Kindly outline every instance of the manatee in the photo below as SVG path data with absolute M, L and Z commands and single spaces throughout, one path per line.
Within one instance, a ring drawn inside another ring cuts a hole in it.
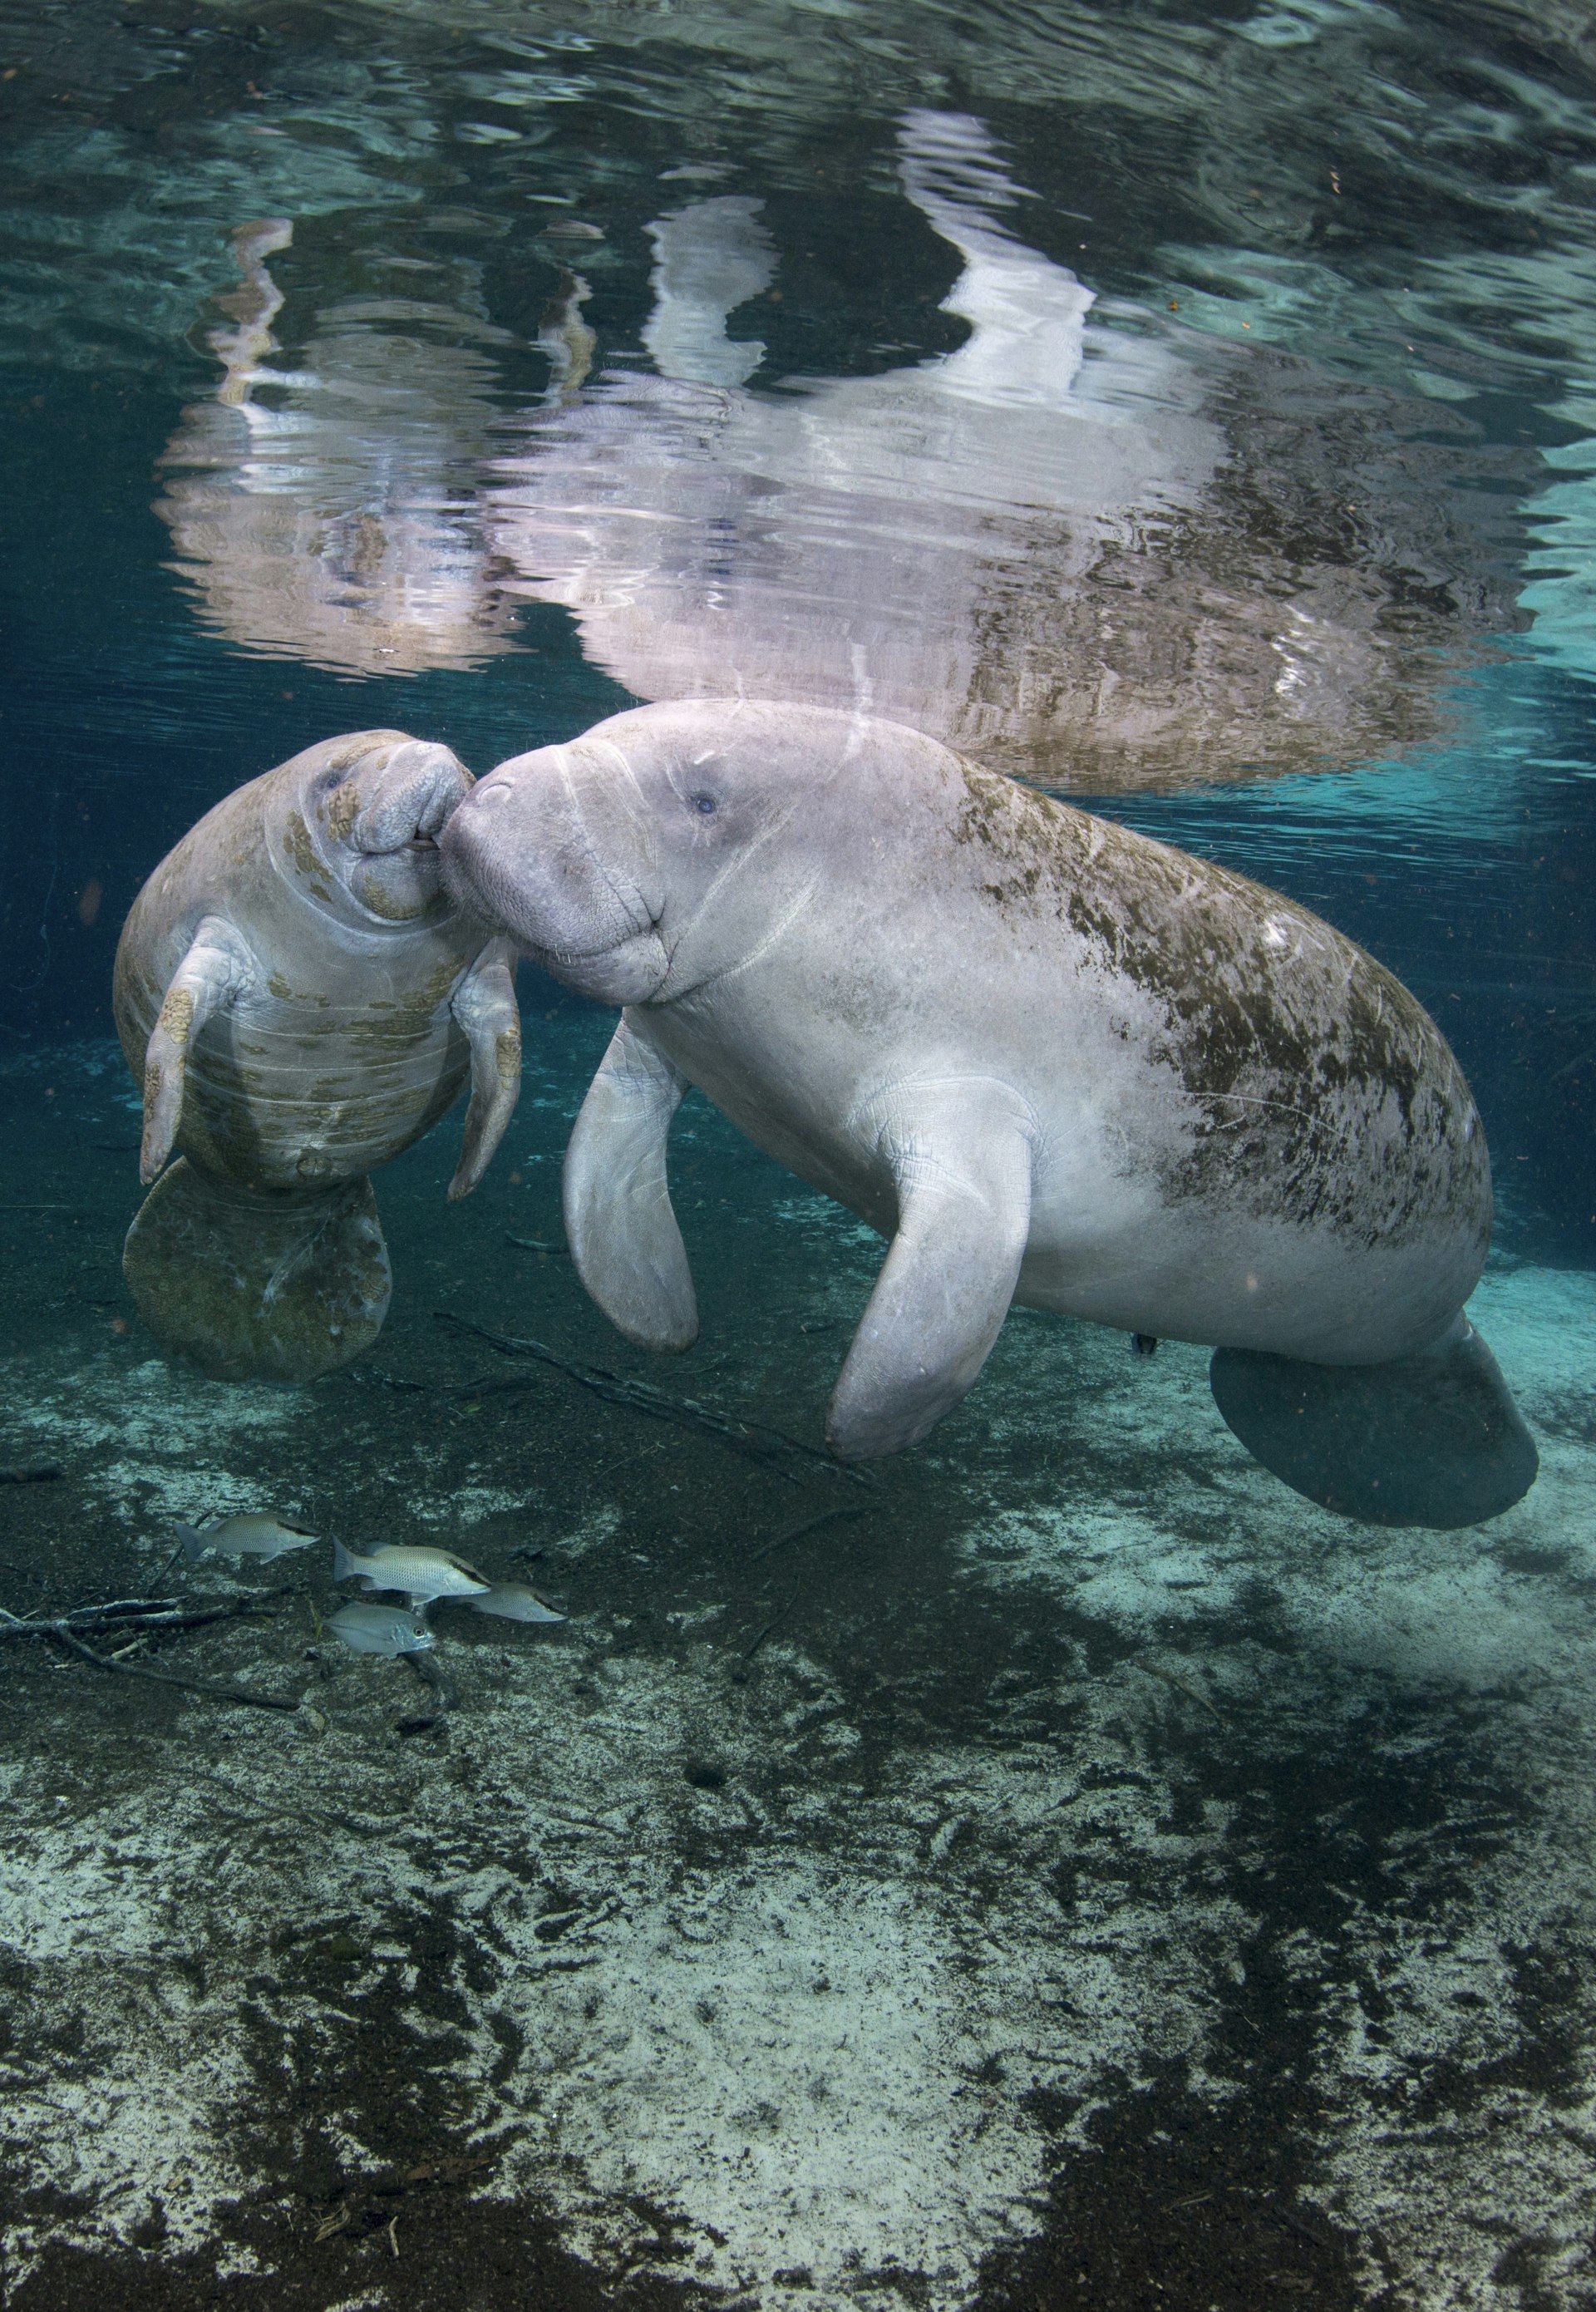
M 449 749 L 379 729 L 325 740 L 226 796 L 168 854 L 136 898 L 118 945 L 113 1002 L 122 1047 L 144 1093 L 141 1178 L 153 1185 L 127 1238 L 123 1268 L 142 1315 L 161 1343 L 218 1378 L 309 1380 L 358 1356 L 381 1328 L 391 1277 L 368 1172 L 420 1138 L 454 1102 L 469 1075 L 471 1096 L 452 1197 L 465 1195 L 483 1173 L 517 1099 L 521 1035 L 508 947 L 459 912 L 441 888 L 437 836 L 472 781 Z
M 1012 1302 L 1215 1348 L 1210 1373 L 1220 1412 L 1248 1449 L 1300 1493 L 1356 1518 L 1447 1528 L 1496 1514 L 1522 1495 L 1536 1476 L 1535 1448 L 1486 1345 L 1462 1312 L 1486 1257 L 1492 1211 L 1488 1157 L 1472 1097 L 1436 1024 L 1380 964 L 1302 907 L 1243 878 L 978 768 L 932 739 L 876 718 L 781 703 L 706 701 L 643 706 L 497 767 L 455 811 L 442 837 L 446 885 L 572 989 L 625 1009 L 577 1120 L 565 1165 L 566 1218 L 574 1260 L 590 1292 L 627 1337 L 657 1349 L 685 1349 L 697 1330 L 694 1290 L 666 1185 L 666 1132 L 686 1088 L 696 1085 L 764 1150 L 890 1239 L 890 1249 L 831 1398 L 827 1435 L 838 1456 L 866 1458 L 913 1445 L 970 1389 Z

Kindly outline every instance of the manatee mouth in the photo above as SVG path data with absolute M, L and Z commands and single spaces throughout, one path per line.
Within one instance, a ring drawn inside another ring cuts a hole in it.
M 351 828 L 350 889 L 353 897 L 371 915 L 390 922 L 411 922 L 433 911 L 443 902 L 440 839 L 448 821 L 469 789 L 467 775 L 444 749 L 417 747 L 397 752 Z
M 357 852 L 367 857 L 390 857 L 408 852 L 436 853 L 440 835 L 469 790 L 463 775 L 452 762 L 425 765 L 419 772 L 404 765 L 382 782 L 394 791 L 379 792 L 355 819 L 352 832 Z
M 434 829 L 423 823 L 395 837 L 391 829 L 372 830 L 365 840 L 355 839 L 355 860 L 357 866 L 380 867 L 386 863 L 425 873 L 436 871 L 440 860 L 439 839 L 443 827 Z M 379 831 L 390 838 L 386 840 L 378 839 Z
M 512 931 L 516 945 L 528 959 L 574 991 L 601 1002 L 640 1004 L 653 999 L 668 977 L 671 959 L 656 922 L 652 922 L 607 945 L 580 950 L 543 947 Z
M 587 947 L 549 946 L 516 934 L 517 942 L 527 955 L 541 962 L 566 964 L 595 963 L 625 950 L 638 941 L 653 941 L 660 944 L 660 920 L 651 917 L 618 936 Z

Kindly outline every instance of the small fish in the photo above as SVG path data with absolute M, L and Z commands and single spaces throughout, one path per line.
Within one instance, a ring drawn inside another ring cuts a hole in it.
M 427 1651 L 434 1647 L 437 1641 L 431 1631 L 403 1610 L 370 1602 L 346 1603 L 322 1625 L 356 1652 L 390 1657 Z
M 336 1581 L 360 1579 L 374 1589 L 405 1592 L 413 1606 L 443 1598 L 472 1598 L 492 1588 L 490 1581 L 447 1551 L 425 1546 L 381 1545 L 364 1555 L 354 1554 L 335 1539 L 333 1546 L 333 1574 Z
M 213 1549 L 225 1554 L 268 1560 L 316 1543 L 318 1536 L 265 1514 L 241 1514 L 217 1520 L 198 1528 L 178 1522 L 174 1530 L 189 1563 L 195 1563 L 206 1551 Z
M 530 1587 L 520 1583 L 495 1583 L 485 1592 L 473 1597 L 468 1601 L 476 1612 L 528 1623 L 551 1624 L 564 1622 L 567 1617 L 547 1605 Z

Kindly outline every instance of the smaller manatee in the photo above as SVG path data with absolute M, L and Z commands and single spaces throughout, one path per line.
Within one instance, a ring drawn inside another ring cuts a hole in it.
M 369 731 L 322 742 L 224 798 L 162 862 L 134 903 L 117 952 L 114 1003 L 122 1047 L 145 1094 L 141 1178 L 153 1186 L 127 1239 L 123 1267 L 141 1313 L 160 1342 L 218 1378 L 306 1381 L 351 1361 L 376 1337 L 392 1283 L 368 1172 L 424 1135 L 471 1082 L 462 1152 L 449 1195 L 466 1195 L 484 1171 L 515 1104 L 520 1081 L 520 1032 L 509 949 L 459 911 L 441 889 L 436 838 L 472 781 L 451 750 L 390 731 Z

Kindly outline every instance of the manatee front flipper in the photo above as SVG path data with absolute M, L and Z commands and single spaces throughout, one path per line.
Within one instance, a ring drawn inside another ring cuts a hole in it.
M 460 1200 L 476 1187 L 498 1145 L 516 1104 L 521 1086 L 522 1038 L 513 981 L 514 962 L 506 941 L 495 941 L 484 950 L 454 994 L 451 1008 L 468 1041 L 471 1058 L 471 1089 L 459 1163 L 447 1194 L 450 1200 Z
M 1288 1485 L 1321 1506 L 1374 1524 L 1450 1530 L 1497 1516 L 1523 1496 L 1538 1475 L 1537 1449 L 1487 1345 L 1462 1317 L 1433 1352 L 1375 1366 L 1324 1366 L 1250 1351 L 1219 1348 L 1211 1361 L 1210 1385 L 1223 1418 L 1250 1452 Z
M 873 1458 L 914 1445 L 968 1393 L 989 1353 L 1013 1298 L 1029 1234 L 1032 1148 L 1031 1122 L 1006 1087 L 980 1079 L 895 1087 L 877 1143 L 892 1166 L 899 1200 L 898 1227 L 890 1252 L 845 1363 L 829 1409 L 826 1441 L 843 1459 Z
M 564 1207 L 568 1242 L 578 1274 L 595 1302 L 627 1337 L 650 1349 L 682 1351 L 693 1345 L 699 1325 L 689 1265 L 668 1193 L 666 1147 L 670 1124 L 688 1083 L 627 1013 L 624 1013 L 578 1115 L 564 1164 Z
M 381 1328 L 392 1287 L 389 1263 L 370 1181 L 364 1178 L 318 1194 L 250 1194 L 199 1172 L 184 1158 L 161 1176 L 134 1222 L 124 1249 L 124 1274 L 144 1319 L 165 1350 L 186 1356 L 214 1379 L 305 1382 L 347 1363 L 367 1348 Z
M 208 1017 L 248 991 L 258 975 L 248 945 L 224 917 L 209 915 L 200 922 L 192 942 L 171 980 L 145 1052 L 144 1083 L 144 1128 L 140 1162 L 141 1181 L 149 1186 L 169 1160 L 180 1125 L 188 1056 L 193 1043 Z

